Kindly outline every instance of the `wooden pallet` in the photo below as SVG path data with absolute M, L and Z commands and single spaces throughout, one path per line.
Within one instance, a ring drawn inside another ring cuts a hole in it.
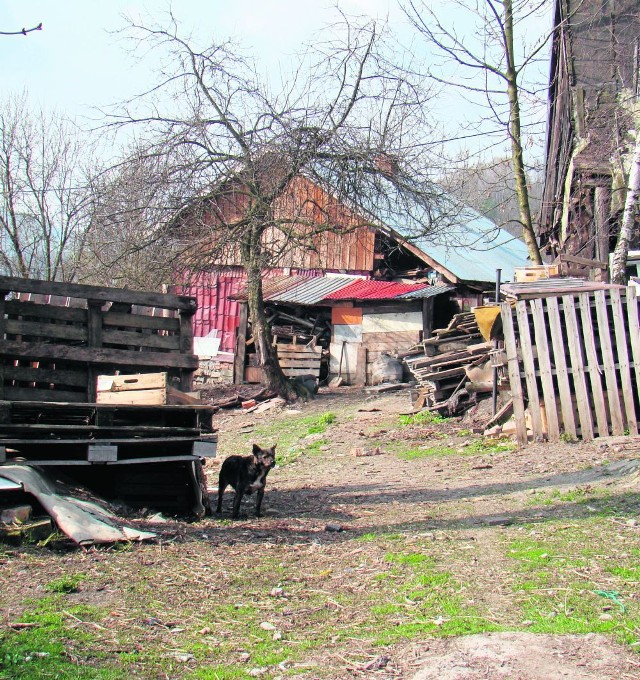
M 152 461 L 169 460 L 181 457 L 186 459 L 215 456 L 217 435 L 211 426 L 212 406 L 144 406 L 89 404 L 69 404 L 49 402 L 6 402 L 0 402 L 0 460 L 10 460 L 21 457 L 31 464 L 54 465 L 129 464 L 133 461 Z
M 410 350 L 402 359 L 418 383 L 419 390 L 414 403 L 414 407 L 447 408 L 449 399 L 466 383 L 466 370 L 469 366 L 486 361 L 490 351 L 493 347 L 493 343 L 482 342 L 474 313 L 461 313 L 454 316 L 446 328 L 434 330 L 433 336 L 422 343 L 422 351 Z
M 166 371 L 182 391 L 190 391 L 192 374 L 199 362 L 193 352 L 193 338 L 191 320 L 197 306 L 193 298 L 66 283 L 30 280 L 0 276 L 0 399 L 78 402 L 95 401 L 96 378 L 98 374 L 135 373 Z
M 311 344 L 306 345 L 290 344 L 284 344 L 278 343 L 276 346 L 279 363 L 285 375 L 289 377 L 293 377 L 301 375 L 312 375 L 319 378 L 322 355 L 322 347 Z

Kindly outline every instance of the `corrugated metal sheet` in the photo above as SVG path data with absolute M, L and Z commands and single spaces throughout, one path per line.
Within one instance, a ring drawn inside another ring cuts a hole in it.
M 444 284 L 439 284 L 437 285 L 428 285 L 427 287 L 420 290 L 412 291 L 399 296 L 404 299 L 422 299 L 431 297 L 450 292 L 455 290 L 455 286 Z
M 404 294 L 421 290 L 427 286 L 427 284 L 410 284 L 391 282 L 359 280 L 339 290 L 329 294 L 323 299 L 334 300 L 359 300 L 370 299 L 374 300 L 391 299 L 396 298 Z
M 199 275 L 191 285 L 179 287 L 180 293 L 196 297 L 198 307 L 193 319 L 194 337 L 205 337 L 212 331 L 217 331 L 217 335 L 220 339 L 220 351 L 231 352 L 235 351 L 235 338 L 239 317 L 239 303 L 232 298 L 244 281 L 244 271 L 240 268 L 230 268 L 221 273 L 204 273 Z
M 271 297 L 269 301 L 276 302 L 307 305 L 313 305 L 318 303 L 332 293 L 340 290 L 353 283 L 354 277 L 316 277 L 300 283 L 294 287 Z
M 381 223 L 383 230 L 385 225 L 462 281 L 494 282 L 497 268 L 502 269 L 502 280 L 513 280 L 515 267 L 527 266 L 528 252 L 524 243 L 473 210 L 458 204 L 443 191 L 437 205 L 430 197 L 434 188 L 428 188 L 423 199 L 414 192 L 403 188 L 403 184 L 381 179 L 377 191 L 379 195 L 372 194 L 370 203 L 361 207 Z
M 265 277 L 262 284 L 263 290 L 263 301 L 274 301 L 278 300 L 280 295 L 308 281 L 310 277 L 297 274 L 286 276 L 278 275 Z M 234 299 L 241 301 L 247 301 L 247 291 L 246 280 L 242 284 L 234 295 Z
M 217 271 L 200 273 L 186 286 L 172 286 L 172 292 L 196 297 L 198 307 L 193 319 L 194 337 L 205 337 L 215 330 L 221 341 L 220 352 L 234 352 L 236 332 L 239 323 L 240 303 L 246 300 L 246 276 L 242 267 L 224 267 Z M 307 281 L 309 277 L 320 276 L 319 270 L 309 270 L 291 275 L 285 276 L 282 269 L 273 269 L 263 281 L 263 285 L 268 292 L 274 294 L 298 283 Z
M 507 296 L 516 297 L 522 295 L 543 297 L 566 294 L 591 292 L 599 290 L 623 289 L 623 286 L 601 282 L 596 282 L 570 277 L 564 278 L 553 278 L 541 280 L 533 282 L 509 283 L 501 286 L 501 292 Z

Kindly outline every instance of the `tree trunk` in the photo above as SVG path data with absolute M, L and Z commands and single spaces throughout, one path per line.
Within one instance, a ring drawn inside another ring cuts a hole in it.
M 248 306 L 256 352 L 258 354 L 259 364 L 264 373 L 264 384 L 270 389 L 288 401 L 294 400 L 297 394 L 291 383 L 284 374 L 278 362 L 276 350 L 274 346 L 271 330 L 266 318 L 262 289 L 262 272 L 260 267 L 254 263 L 245 266 L 247 277 Z
M 635 207 L 640 193 L 640 135 L 636 142 L 635 150 L 629 177 L 626 199 L 620 231 L 612 259 L 611 268 L 611 282 L 616 284 L 627 285 L 626 266 L 633 227 Z
M 521 122 L 517 78 L 517 73 L 515 69 L 515 61 L 512 0 L 502 0 L 505 12 L 505 26 L 504 30 L 505 42 L 504 46 L 507 63 L 506 75 L 509 104 L 509 133 L 511 141 L 512 155 L 512 163 L 524 240 L 533 263 L 538 265 L 542 264 L 542 260 L 531 215 L 522 144 L 521 131 Z

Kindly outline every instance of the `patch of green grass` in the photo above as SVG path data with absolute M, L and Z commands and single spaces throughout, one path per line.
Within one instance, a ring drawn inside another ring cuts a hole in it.
M 296 462 L 308 447 L 313 447 L 315 443 L 306 444 L 303 440 L 310 435 L 324 433 L 330 425 L 334 424 L 337 420 L 336 413 L 327 412 L 319 415 L 283 418 L 275 420 L 255 428 L 252 432 L 240 435 L 233 440 L 233 452 L 237 452 L 238 440 L 245 443 L 248 451 L 250 441 L 262 442 L 266 445 L 277 441 L 277 452 L 276 461 L 279 466 L 285 466 Z M 220 449 L 224 450 L 224 438 Z
M 398 452 L 398 457 L 404 460 L 412 460 L 429 457 L 441 457 L 455 455 L 459 452 L 451 446 L 432 446 L 430 447 L 423 447 L 406 450 Z
M 329 425 L 333 424 L 336 420 L 336 415 L 331 412 L 327 412 L 315 418 L 309 423 L 307 433 L 312 434 L 324 433 Z
M 399 418 L 400 425 L 404 426 L 413 425 L 436 424 L 446 423 L 449 419 L 435 412 L 427 411 L 422 411 L 415 414 L 409 415 L 400 415 Z
M 607 564 L 613 557 L 608 527 L 598 518 L 585 521 L 569 530 L 560 527 L 548 526 L 544 536 L 519 539 L 510 543 L 507 554 L 515 563 L 514 567 L 520 578 L 513 584 L 522 618 L 529 622 L 528 630 L 538 633 L 565 634 L 608 633 L 621 642 L 631 643 L 637 641 L 640 628 L 640 608 L 629 595 L 635 592 L 640 573 L 634 558 L 627 553 L 618 553 L 615 565 Z M 616 593 L 616 601 L 603 597 L 601 593 Z M 610 576 L 603 578 L 603 570 Z M 584 546 L 588 536 L 588 547 Z
M 607 568 L 607 571 L 625 581 L 629 582 L 633 582 L 637 583 L 640 582 L 640 567 L 636 566 L 623 567 L 613 566 Z
M 482 454 L 488 454 L 512 451 L 516 448 L 517 444 L 509 438 L 503 438 L 496 439 L 477 439 L 465 447 L 464 447 L 466 455 Z
M 424 635 L 443 636 L 461 635 L 500 630 L 499 626 L 482 615 L 476 606 L 464 600 L 461 594 L 463 587 L 448 571 L 439 569 L 433 557 L 421 552 L 394 552 L 385 554 L 385 561 L 392 565 L 388 582 L 396 591 L 382 598 L 378 594 L 378 602 L 369 609 L 373 619 L 363 624 L 368 634 L 373 635 L 376 643 L 382 645 L 392 644 L 403 638 L 409 639 Z M 381 598 L 386 604 L 378 604 Z
M 8 629 L 0 633 L 0 678 L 53 678 L 114 680 L 122 677 L 122 670 L 101 660 L 100 668 L 85 664 L 99 656 L 99 645 L 97 637 L 90 626 L 79 625 L 79 622 L 93 622 L 102 618 L 105 614 L 101 610 L 84 605 L 76 606 L 66 606 L 63 594 L 55 594 L 27 604 L 27 608 L 19 622 L 34 625 L 16 630 Z
M 386 532 L 378 533 L 370 532 L 358 536 L 356 540 L 367 542 L 371 542 L 381 540 L 392 541 L 405 540 L 405 535 L 398 533 L 384 533 Z
M 329 443 L 326 439 L 321 439 L 305 446 L 304 452 L 311 455 L 316 455 L 322 453 L 321 448 Z
M 66 594 L 76 592 L 80 583 L 87 578 L 85 574 L 79 573 L 72 575 L 66 575 L 52 581 L 45 585 L 45 590 L 54 593 Z

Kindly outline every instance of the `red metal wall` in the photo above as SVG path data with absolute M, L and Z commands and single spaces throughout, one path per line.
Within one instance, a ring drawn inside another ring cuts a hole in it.
M 194 336 L 199 337 L 207 336 L 212 330 L 218 330 L 217 337 L 221 338 L 220 351 L 231 352 L 235 351 L 235 333 L 238 325 L 239 311 L 239 303 L 234 300 L 229 300 L 229 296 L 237 292 L 245 277 L 241 267 L 227 268 L 221 272 L 212 272 L 200 273 L 191 281 L 190 285 L 178 287 L 180 294 L 188 295 L 196 298 L 198 307 L 193 319 Z
M 216 271 L 200 273 L 192 278 L 189 285 L 172 287 L 172 292 L 196 298 L 198 307 L 193 319 L 194 337 L 205 337 L 213 330 L 218 330 L 217 336 L 221 339 L 220 352 L 234 352 L 236 331 L 239 323 L 240 302 L 229 299 L 229 296 L 238 292 L 245 280 L 244 270 L 240 267 L 225 267 Z M 286 272 L 287 276 L 295 274 L 307 277 L 319 276 L 323 273 L 319 270 L 293 270 Z M 284 275 L 286 270 L 280 268 L 269 271 L 265 278 Z

